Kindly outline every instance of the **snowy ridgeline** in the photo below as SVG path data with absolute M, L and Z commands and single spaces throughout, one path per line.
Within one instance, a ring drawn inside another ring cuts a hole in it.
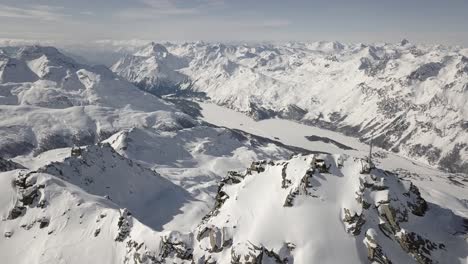
M 368 140 L 373 134 L 375 143 L 384 148 L 453 172 L 468 172 L 468 49 L 437 46 L 418 46 L 405 41 L 400 44 L 363 45 L 346 45 L 336 42 L 294 43 L 282 45 L 243 45 L 211 44 L 202 42 L 178 44 L 166 43 L 162 44 L 152 43 L 130 55 L 126 55 L 112 66 L 113 71 L 141 88 L 158 95 L 173 94 L 187 97 L 210 98 L 213 102 L 247 114 L 257 119 L 277 117 L 298 120 L 305 123 L 339 131 Z
M 387 169 L 399 169 L 404 174 L 396 175 L 378 168 L 368 173 L 365 161 L 354 157 L 367 154 L 367 146 L 340 134 L 317 128 L 298 132 L 303 126 L 295 123 L 290 133 L 279 128 L 278 135 L 269 131 L 278 127 L 248 123 L 243 119 L 226 120 L 226 127 L 220 127 L 204 122 L 212 119 L 220 124 L 233 115 L 217 107 L 215 116 L 205 106 L 185 105 L 183 111 L 206 114 L 205 120 L 180 112 L 181 108 L 141 90 L 143 88 L 160 95 L 175 91 L 178 96 L 200 97 L 207 93 L 215 102 L 246 112 L 236 104 L 247 98 L 260 98 L 248 93 L 259 92 L 271 99 L 263 84 L 252 91 L 250 79 L 242 75 L 235 64 L 217 69 L 237 73 L 215 78 L 243 78 L 247 83 L 229 103 L 212 95 L 220 93 L 227 98 L 233 94 L 229 82 L 212 86 L 208 79 L 213 80 L 210 61 L 225 61 L 227 54 L 244 53 L 253 47 L 214 45 L 196 43 L 180 45 L 151 44 L 127 59 L 141 76 L 170 70 L 164 83 L 159 81 L 160 75 L 142 82 L 121 77 L 104 67 L 81 64 L 50 47 L 29 46 L 0 48 L 0 256 L 2 263 L 229 263 L 356 263 L 373 261 L 379 263 L 463 263 L 467 261 L 467 195 L 464 175 L 447 174 L 380 150 L 374 160 Z M 304 108 L 298 104 L 279 116 L 305 121 L 312 112 Z M 351 48 L 335 44 L 327 51 L 329 44 L 323 43 L 309 50 L 323 50 L 315 56 L 337 51 L 348 54 Z M 293 57 L 302 47 L 280 46 L 277 55 Z M 258 60 L 255 54 L 270 51 L 272 46 L 261 46 L 244 56 L 246 60 Z M 188 71 L 203 68 L 207 76 L 194 83 Z M 242 66 L 242 73 L 248 68 L 256 76 L 268 76 L 255 72 L 271 64 Z M 465 160 L 462 147 L 449 158 L 456 165 Z M 453 107 L 454 118 L 464 118 L 454 100 L 447 100 Z M 462 131 L 453 136 L 455 142 L 467 134 Z M 147 70 L 138 69 L 147 62 L 155 67 Z M 406 148 L 411 147 L 413 134 L 408 134 Z M 447 137 L 429 137 L 435 144 Z M 163 87 L 165 92 L 157 93 L 150 89 Z M 255 117 L 261 109 L 256 107 L 250 114 Z M 165 82 L 177 78 L 177 86 Z M 414 184 L 397 177 L 410 177 Z M 350 155 L 330 155 L 324 153 L 346 153 Z M 156 82 L 156 87 L 143 86 Z M 412 46 L 406 46 L 400 50 L 410 50 Z M 282 56 L 278 63 L 287 63 Z M 207 90 L 200 90 L 199 81 Z M 299 94 L 292 88 L 290 95 Z M 204 52 L 216 54 L 205 57 Z M 308 58 L 305 53 L 297 59 Z M 465 92 L 457 98 L 464 100 Z M 276 111 L 267 111 L 275 117 Z
M 16 47 L 0 48 L 0 156 L 8 158 L 31 153 L 36 155 L 50 149 L 97 143 L 122 130 L 134 127 L 145 127 L 168 131 L 195 126 L 197 122 L 190 117 L 176 110 L 174 106 L 142 91 L 125 80 L 119 77 L 103 66 L 91 66 L 80 64 L 51 47 L 29 46 L 27 47 Z
M 422 198 L 417 187 L 410 182 L 398 179 L 397 175 L 377 169 L 366 172 L 367 164 L 363 160 L 341 155 L 314 154 L 305 156 L 299 155 L 287 160 L 253 162 L 247 170 L 239 172 L 230 171 L 220 182 L 212 209 L 190 231 L 160 230 L 161 224 L 168 221 L 193 199 L 190 193 L 157 174 L 120 155 L 107 143 L 80 149 L 76 148 L 60 159 L 33 171 L 22 169 L 2 173 L 0 179 L 2 188 L 0 209 L 3 219 L 0 223 L 4 238 L 0 240 L 0 258 L 7 263 L 27 263 L 31 261 L 54 263 L 87 263 L 91 262 L 108 263 L 359 263 L 466 263 L 468 243 L 466 239 L 468 220 Z

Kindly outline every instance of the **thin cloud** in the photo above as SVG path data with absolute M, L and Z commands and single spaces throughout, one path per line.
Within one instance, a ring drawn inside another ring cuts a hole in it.
M 196 0 L 192 1 L 162 0 L 140 0 L 141 7 L 136 7 L 128 8 L 118 11 L 116 14 L 117 17 L 131 19 L 153 19 L 158 17 L 176 15 L 192 15 L 199 14 L 210 9 L 223 7 L 224 3 L 224 0 Z
M 59 7 L 43 5 L 30 5 L 27 7 L 19 7 L 11 6 L 0 4 L 0 17 L 8 18 L 27 19 L 39 20 L 52 21 L 56 21 L 64 19 L 66 16 L 63 12 L 63 8 Z
M 283 19 L 274 19 L 270 20 L 267 20 L 260 23 L 260 26 L 270 28 L 274 28 L 285 27 L 291 25 L 291 21 Z
M 96 14 L 94 12 L 90 11 L 82 11 L 78 13 L 85 16 L 95 16 Z

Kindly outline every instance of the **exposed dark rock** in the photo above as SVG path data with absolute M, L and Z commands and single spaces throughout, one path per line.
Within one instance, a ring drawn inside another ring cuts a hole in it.
M 4 237 L 7 238 L 11 238 L 13 236 L 14 232 L 12 231 L 7 231 L 4 233 Z
M 167 98 L 166 96 L 165 100 L 170 102 L 174 104 L 180 111 L 194 118 L 202 117 L 201 110 L 203 109 L 197 103 L 189 100 L 186 100 L 182 98 Z
M 317 158 L 314 157 L 313 163 L 312 165 L 321 173 L 329 173 L 330 167 L 331 169 L 331 164 L 326 164 L 325 160 Z
M 432 164 L 433 164 L 439 160 L 441 155 L 441 150 L 439 149 L 430 144 L 426 145 L 417 144 L 410 147 L 410 155 L 418 157 L 426 157 L 428 161 Z
M 95 229 L 94 233 L 94 237 L 96 237 L 100 234 L 101 230 L 102 229 L 99 228 Z
M 468 172 L 468 161 L 462 159 L 460 154 L 461 150 L 466 149 L 468 145 L 468 144 L 460 144 L 460 143 L 455 145 L 451 152 L 449 153 L 445 156 L 439 161 L 439 166 L 443 169 L 445 169 L 452 173 L 455 173 L 460 172 L 464 173 Z
M 169 257 L 175 257 L 182 260 L 192 260 L 193 257 L 192 252 L 193 254 L 193 249 L 191 248 L 183 242 L 181 241 L 176 241 L 174 240 L 170 237 L 165 236 L 161 238 L 160 250 L 160 254 L 159 257 L 163 260 Z
M 249 169 L 247 170 L 250 172 L 254 172 L 260 173 L 265 171 L 266 164 L 267 166 L 267 161 L 265 160 L 261 160 L 263 161 L 256 161 L 252 162 L 252 163 Z
M 26 168 L 19 164 L 9 160 L 6 160 L 0 157 L 0 172 L 3 172 L 18 169 L 24 169 Z
M 15 142 L 11 142 L 1 145 L 0 146 L 0 156 L 1 156 L 5 158 L 10 158 L 15 157 L 21 155 L 25 155 L 31 152 L 35 147 L 34 145 L 29 142 L 25 141 L 13 141 Z
M 11 219 L 15 219 L 25 214 L 26 210 L 26 207 L 18 205 L 16 205 L 11 209 L 7 218 L 8 219 L 13 220 Z
M 406 195 L 414 200 L 413 201 L 413 202 L 408 201 L 408 203 L 407 204 L 413 214 L 419 216 L 424 216 L 425 212 L 429 209 L 428 208 L 426 201 L 422 198 L 418 188 L 410 182 L 410 187 L 409 191 Z
M 239 244 L 232 247 L 231 254 L 231 264 L 254 264 L 271 263 L 284 264 L 293 263 L 292 256 L 282 257 L 277 253 L 272 250 L 269 250 L 262 246 L 257 246 L 250 243 L 249 244 L 241 245 Z M 243 248 L 239 251 L 238 248 Z M 247 249 L 247 253 L 246 251 L 245 247 Z
M 59 148 L 64 148 L 70 146 L 71 140 L 72 135 L 54 134 L 50 134 L 44 137 L 45 138 L 38 139 L 38 145 L 36 149 L 34 150 L 34 154 L 37 155 L 43 152 L 54 149 Z
M 305 174 L 301 179 L 298 186 L 291 188 L 289 193 L 286 197 L 284 202 L 283 207 L 292 207 L 294 204 L 294 199 L 299 195 L 308 195 L 312 197 L 317 198 L 318 196 L 311 194 L 308 189 L 313 187 L 310 181 L 310 178 L 314 176 L 313 175 L 315 171 L 313 168 L 311 168 L 307 170 Z M 316 168 L 321 168 L 325 166 L 328 173 L 328 169 L 325 165 L 321 165 L 320 166 Z
M 264 108 L 253 103 L 250 103 L 249 112 L 248 110 L 247 115 L 251 116 L 253 119 L 258 120 L 262 120 L 272 118 L 277 116 L 279 114 L 273 110 Z
M 292 188 L 287 196 L 286 195 L 285 201 L 283 205 L 285 207 L 292 207 L 294 202 L 295 197 L 298 195 L 299 195 L 299 190 L 296 186 L 296 188 Z
M 307 111 L 295 105 L 288 105 L 286 109 L 281 110 L 278 114 L 278 116 L 285 119 L 296 120 L 301 120 L 307 113 Z
M 48 218 L 44 217 L 43 217 L 38 220 L 39 224 L 39 228 L 42 229 L 48 226 L 50 221 Z
M 127 209 L 123 209 L 120 216 L 117 224 L 118 226 L 118 233 L 115 239 L 115 241 L 121 242 L 125 240 L 130 234 L 132 225 L 132 222 L 131 215 Z
M 442 68 L 444 64 L 437 62 L 431 62 L 426 64 L 422 65 L 417 69 L 411 73 L 408 77 L 411 80 L 415 80 L 424 81 L 429 78 L 432 77 L 437 76 L 439 72 Z
M 462 74 L 468 74 L 468 58 L 464 56 L 463 55 L 460 61 L 456 66 L 457 70 L 456 75 L 456 77 L 460 77 L 464 75 Z
M 342 149 L 347 150 L 354 150 L 354 149 L 348 146 L 334 140 L 326 137 L 322 137 L 314 135 L 310 136 L 306 136 L 306 139 L 313 142 L 316 141 L 320 141 L 326 143 L 330 143 Z
M 350 209 L 344 208 L 344 215 L 343 222 L 347 223 L 346 230 L 347 232 L 352 234 L 355 236 L 359 235 L 361 232 L 361 228 L 365 223 L 365 221 L 362 214 L 360 214 L 354 213 L 353 216 L 349 210 Z
M 366 233 L 364 242 L 367 248 L 368 255 L 368 259 L 373 263 L 384 264 L 390 264 L 392 263 L 389 259 L 384 253 L 382 248 L 372 236 L 370 231 L 366 232 Z
M 434 263 L 431 257 L 431 252 L 438 249 L 446 247 L 445 245 L 436 243 L 424 238 L 417 234 L 413 232 L 401 232 L 399 236 L 395 237 L 400 244 L 403 250 L 409 253 L 415 258 L 417 262 L 423 264 L 427 264 Z
M 131 239 L 129 239 L 126 244 L 126 247 L 127 255 L 124 260 L 123 264 L 161 264 L 164 262 L 160 262 L 154 254 L 154 253 L 148 250 L 147 250 L 146 246 L 144 242 L 138 243 L 138 242 Z
M 230 196 L 223 191 L 223 187 L 227 184 L 228 185 L 237 184 L 241 182 L 244 178 L 246 176 L 234 171 L 229 171 L 226 177 L 221 180 L 218 186 L 218 190 L 215 198 L 215 202 L 214 207 L 208 214 L 203 217 L 203 221 L 213 216 L 218 214 L 219 209 L 229 197 Z
M 230 185 L 239 183 L 243 180 L 245 176 L 238 172 L 234 171 L 228 171 L 227 176 L 221 180 L 221 183 Z
M 287 174 L 286 172 L 288 164 L 289 163 L 285 163 L 282 168 L 282 182 L 281 187 L 284 189 L 288 188 L 291 184 L 292 183 L 290 179 L 287 178 Z
M 46 186 L 42 185 L 37 185 L 34 177 L 30 177 L 34 172 L 25 173 L 19 172 L 13 182 L 15 188 L 18 196 L 17 204 L 9 211 L 8 219 L 15 219 L 25 214 L 28 207 L 37 207 L 44 208 L 47 204 L 46 200 L 41 200 L 41 194 L 40 189 L 42 189 Z

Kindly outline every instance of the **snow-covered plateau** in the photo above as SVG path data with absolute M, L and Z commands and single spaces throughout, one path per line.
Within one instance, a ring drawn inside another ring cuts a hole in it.
M 382 263 L 467 263 L 468 259 L 468 134 L 467 129 L 468 51 L 460 48 L 426 47 L 404 43 L 396 45 L 345 45 L 333 42 L 255 45 L 211 44 L 198 42 L 181 44 L 150 44 L 140 47 L 109 47 L 102 62 L 107 64 L 110 57 L 128 52 L 111 67 L 90 65 L 71 51 L 61 51 L 53 47 L 35 46 L 0 47 L 0 263 L 252 263 Z M 369 161 L 369 137 L 375 144 Z M 97 61 L 101 51 L 91 52 Z

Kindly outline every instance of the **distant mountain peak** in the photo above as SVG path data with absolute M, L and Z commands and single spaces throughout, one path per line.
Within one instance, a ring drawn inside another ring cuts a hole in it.
M 166 47 L 162 44 L 154 42 L 151 42 L 145 47 L 134 55 L 140 56 L 144 56 L 147 57 L 154 56 L 163 58 L 167 56 L 168 56 L 169 53 Z
M 402 40 L 400 43 L 401 46 L 404 46 L 410 43 L 410 41 L 405 38 L 403 39 Z

